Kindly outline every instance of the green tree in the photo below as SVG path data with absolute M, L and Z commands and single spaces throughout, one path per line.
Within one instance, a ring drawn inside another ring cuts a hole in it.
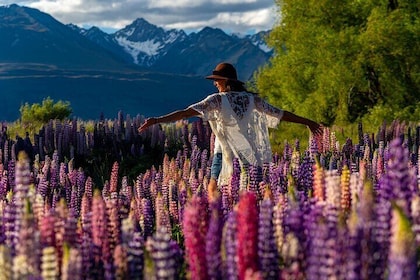
M 20 119 L 21 127 L 25 130 L 34 133 L 36 129 L 41 128 L 43 124 L 47 123 L 51 120 L 63 120 L 69 117 L 72 112 L 72 110 L 68 101 L 65 102 L 60 100 L 61 101 L 55 102 L 49 97 L 45 98 L 41 104 L 37 103 L 31 104 L 26 103 L 20 107 Z
M 368 0 L 364 1 L 354 0 L 277 0 L 277 4 L 281 19 L 268 37 L 267 42 L 274 50 L 275 54 L 269 63 L 258 71 L 255 78 L 257 90 L 271 102 L 280 107 L 329 125 L 346 125 L 367 119 L 372 125 L 377 127 L 385 120 L 399 119 L 408 120 L 420 120 L 420 78 L 419 74 L 420 30 L 418 2 L 414 0 L 388 1 Z

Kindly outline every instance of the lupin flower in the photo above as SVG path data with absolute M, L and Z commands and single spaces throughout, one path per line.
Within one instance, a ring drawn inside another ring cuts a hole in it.
M 258 271 L 258 218 L 257 199 L 255 193 L 251 192 L 243 192 L 238 203 L 237 222 L 237 233 L 238 245 L 237 249 L 238 267 L 238 271 L 239 279 L 241 280 L 245 279 L 245 274 L 248 268 L 254 272 Z
M 224 262 L 222 263 L 223 267 L 223 278 L 230 280 L 236 280 L 238 276 L 237 257 L 236 259 L 237 247 L 237 214 L 235 210 L 229 212 L 226 222 L 224 226 L 223 237 L 223 246 L 225 255 L 224 256 Z
M 152 238 L 149 238 L 148 242 L 150 242 L 149 246 L 151 251 L 150 253 L 154 263 L 155 272 L 155 276 L 157 280 L 162 279 L 176 279 L 178 270 L 177 267 L 178 265 L 176 253 L 172 246 L 171 238 L 170 234 L 166 230 L 161 228 L 156 231 Z
M 52 280 L 60 278 L 59 277 L 59 264 L 57 259 L 56 248 L 52 246 L 48 246 L 50 247 L 46 247 L 42 250 L 41 265 L 41 271 L 42 279 L 48 280 Z
M 171 217 L 175 224 L 178 224 L 180 220 L 179 219 L 179 208 L 178 203 L 179 205 L 178 196 L 178 190 L 177 185 L 173 182 L 171 182 L 169 186 L 169 213 Z
M 337 170 L 328 170 L 327 172 L 326 170 L 325 183 L 325 192 L 326 202 L 337 209 L 341 208 L 340 207 L 341 200 L 340 179 L 340 175 L 339 175 Z
M 25 200 L 25 205 L 23 214 L 20 221 L 21 225 L 20 225 L 17 237 L 16 246 L 16 255 L 13 262 L 13 274 L 16 279 L 23 279 L 30 277 L 36 278 L 40 276 L 40 270 L 39 272 L 40 262 L 40 246 L 39 233 L 36 226 L 35 221 L 29 200 Z M 18 267 L 23 265 L 25 268 Z
M 144 233 L 144 238 L 146 239 L 150 236 L 152 235 L 154 226 L 154 214 L 153 210 L 152 203 L 151 201 L 145 198 L 143 199 L 142 200 L 142 218 L 141 222 Z
M 231 177 L 230 184 L 230 192 L 233 206 L 234 204 L 235 206 L 237 202 L 238 204 L 239 199 L 240 179 L 241 174 L 241 170 L 239 162 L 237 158 L 234 158 L 233 161 L 233 173 Z
M 413 195 L 416 194 L 415 190 L 418 189 L 417 186 L 413 185 L 416 181 L 413 172 L 410 172 L 410 168 L 408 164 L 409 160 L 408 150 L 402 146 L 401 138 L 396 138 L 390 142 L 389 158 L 387 165 L 387 172 L 380 178 L 378 188 L 379 195 L 388 201 L 395 200 L 398 205 L 404 210 L 407 216 L 410 212 L 410 207 L 409 203 Z
M 143 279 L 144 257 L 144 250 L 143 252 L 144 244 L 144 238 L 139 230 L 135 230 L 131 238 L 128 243 L 127 247 L 127 251 L 128 271 L 129 279 Z
M 208 230 L 206 236 L 206 242 L 205 246 L 206 254 L 208 277 L 211 279 L 221 279 L 222 277 L 221 245 L 222 240 L 223 220 L 222 204 L 220 195 L 216 194 L 209 202 L 209 208 L 210 212 L 209 225 Z
M 274 234 L 273 215 L 273 204 L 272 199 L 267 195 L 269 195 L 266 190 L 266 196 L 260 205 L 258 233 L 258 252 L 259 268 L 261 275 L 263 279 L 278 279 L 279 274 L 278 253 Z
M 341 179 L 340 187 L 341 189 L 341 209 L 346 212 L 350 211 L 351 204 L 350 183 L 350 172 L 347 166 L 344 166 L 343 170 L 342 168 Z
M 95 270 L 97 270 L 96 273 L 100 275 L 102 274 L 101 269 L 108 264 L 111 260 L 111 256 L 110 247 L 107 230 L 108 230 L 107 216 L 105 203 L 99 191 L 95 191 L 92 202 L 92 240 L 94 247 Z
M 9 247 L 2 244 L 0 244 L 0 279 L 12 279 L 12 269 L 11 271 L 12 265 L 12 258 Z
M 314 172 L 313 179 L 313 196 L 316 200 L 320 201 L 324 201 L 325 199 L 325 175 L 324 170 L 318 160 L 314 166 L 313 174 Z
M 185 253 L 185 258 L 188 265 L 188 269 L 191 279 L 208 279 L 207 271 L 207 264 L 205 250 L 207 227 L 207 217 L 205 205 L 203 202 L 204 198 L 194 195 L 185 207 L 182 227 L 184 234 L 186 255 Z
M 112 168 L 110 178 L 110 190 L 108 190 L 112 193 L 113 192 L 117 192 L 118 190 L 118 178 L 119 166 L 118 162 L 114 162 Z
M 128 270 L 128 266 L 127 259 L 128 261 L 127 254 L 127 250 L 125 246 L 121 244 L 117 244 L 114 251 L 113 255 L 115 271 L 115 278 L 118 279 L 129 279 Z
M 303 191 L 303 192 L 306 196 L 313 191 L 313 168 L 314 162 L 312 158 L 309 153 L 310 152 L 306 152 L 304 156 L 301 164 L 299 165 L 297 173 L 297 187 L 299 191 Z
M 155 201 L 155 205 L 156 225 L 156 229 L 161 228 L 170 234 L 171 230 L 171 224 L 170 220 L 168 207 L 166 203 L 164 198 L 161 193 L 158 193 L 158 194 Z
M 408 218 L 402 209 L 395 204 L 392 210 L 392 226 L 391 230 L 392 234 L 390 240 L 390 248 L 388 260 L 389 274 L 388 279 L 392 280 L 409 279 L 418 279 L 417 254 L 415 238 L 411 225 Z

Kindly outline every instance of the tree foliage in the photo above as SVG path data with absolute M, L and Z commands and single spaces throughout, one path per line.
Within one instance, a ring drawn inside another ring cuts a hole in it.
M 43 99 L 42 104 L 36 103 L 32 104 L 26 103 L 20 107 L 20 120 L 22 127 L 26 130 L 33 132 L 41 126 L 51 120 L 63 120 L 69 117 L 72 112 L 72 110 L 68 101 L 65 102 L 60 100 L 61 101 L 55 102 L 49 97 Z
M 369 120 L 376 128 L 383 122 L 395 119 L 406 120 L 420 120 L 420 84 L 419 67 L 420 39 L 419 5 L 416 0 L 387 1 L 369 0 L 364 1 L 354 0 L 335 1 L 331 0 L 278 0 L 277 5 L 282 18 L 267 39 L 275 54 L 268 65 L 262 68 L 256 75 L 256 84 L 258 91 L 272 103 L 279 107 L 316 120 L 327 125 L 347 125 L 358 121 Z

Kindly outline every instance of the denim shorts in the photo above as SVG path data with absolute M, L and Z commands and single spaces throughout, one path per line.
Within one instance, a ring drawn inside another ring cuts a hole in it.
M 221 171 L 222 165 L 222 153 L 215 153 L 213 157 L 211 168 L 211 178 L 217 180 Z

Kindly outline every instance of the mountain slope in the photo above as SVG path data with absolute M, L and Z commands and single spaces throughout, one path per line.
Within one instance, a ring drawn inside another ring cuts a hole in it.
M 128 65 L 121 57 L 114 55 L 85 37 L 76 32 L 67 26 L 59 22 L 50 16 L 35 9 L 14 5 L 0 7 L 0 37 L 3 41 L 0 45 L 0 61 L 3 62 L 41 63 L 54 65 L 58 67 L 86 69 L 111 69 L 117 67 L 127 67 Z

